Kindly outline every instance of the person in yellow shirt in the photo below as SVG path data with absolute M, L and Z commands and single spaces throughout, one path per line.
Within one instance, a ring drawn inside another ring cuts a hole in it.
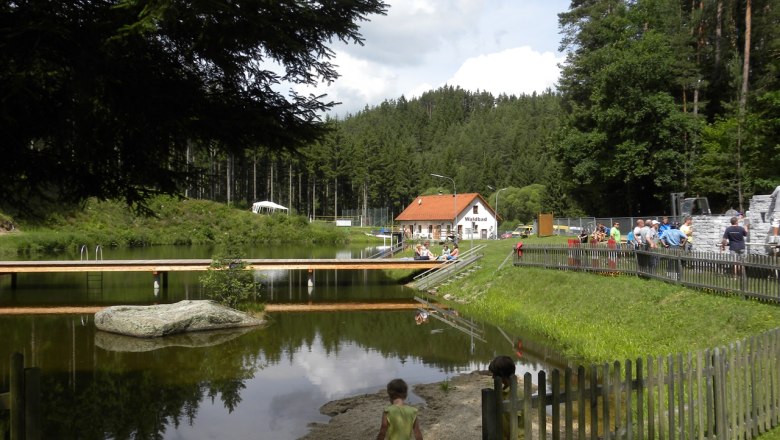
M 688 216 L 684 218 L 684 223 L 679 228 L 686 236 L 686 243 L 685 250 L 689 251 L 692 249 L 693 239 L 692 235 L 693 231 L 692 222 L 692 217 Z

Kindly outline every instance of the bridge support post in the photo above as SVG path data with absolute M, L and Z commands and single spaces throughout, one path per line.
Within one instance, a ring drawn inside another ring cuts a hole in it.
M 12 290 L 15 290 L 17 287 L 17 273 L 13 272 L 15 273 L 11 273 L 11 286 Z

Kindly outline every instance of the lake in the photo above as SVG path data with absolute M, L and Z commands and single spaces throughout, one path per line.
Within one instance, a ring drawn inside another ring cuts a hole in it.
M 41 368 L 45 438 L 276 439 L 295 439 L 308 433 L 308 423 L 328 421 L 318 410 L 327 401 L 383 389 L 388 381 L 399 376 L 412 384 L 439 381 L 460 373 L 484 368 L 498 353 L 516 357 L 520 374 L 545 368 L 558 357 L 543 348 L 517 356 L 516 344 L 521 338 L 526 348 L 533 342 L 462 315 L 477 331 L 469 335 L 436 318 L 423 325 L 415 324 L 414 310 L 398 311 L 270 312 L 268 327 L 183 335 L 147 341 L 96 331 L 91 315 L 0 315 L 0 390 L 8 389 L 8 360 L 12 352 L 22 352 L 27 365 Z M 167 292 L 154 292 L 151 275 L 106 273 L 98 287 L 88 284 L 85 274 L 19 275 L 17 290 L 10 290 L 10 280 L 0 278 L 0 306 L 147 304 L 205 298 L 196 273 L 171 273 Z M 315 286 L 309 289 L 304 271 L 283 271 L 256 274 L 265 286 L 257 295 L 266 303 L 413 302 L 416 291 L 400 285 L 382 271 L 322 271 L 315 274 Z M 296 247 L 252 249 L 251 258 L 364 258 L 376 251 L 368 248 Z M 142 249 L 104 250 L 104 259 L 210 258 L 211 249 L 200 247 L 163 247 Z M 417 396 L 411 396 L 411 403 L 419 403 Z M 79 258 L 69 255 L 50 258 Z

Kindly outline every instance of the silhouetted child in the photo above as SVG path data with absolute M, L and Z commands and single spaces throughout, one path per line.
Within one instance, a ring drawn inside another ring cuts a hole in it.
M 417 409 L 404 403 L 407 396 L 408 386 L 402 379 L 394 379 L 387 384 L 387 391 L 391 404 L 384 409 L 380 430 L 377 436 L 377 440 L 402 440 L 410 439 L 413 432 L 415 440 L 422 440 L 423 438 L 417 419 Z
M 497 377 L 501 379 L 502 383 L 502 400 L 509 400 L 511 381 L 516 379 L 515 374 L 516 368 L 514 360 L 507 356 L 502 355 L 495 358 L 490 362 L 488 369 L 492 374 L 494 378 Z M 509 414 L 505 412 L 503 414 L 502 438 L 509 439 Z M 522 438 L 523 418 L 522 413 L 518 413 L 518 426 L 522 430 L 517 434 Z M 518 398 L 522 398 L 522 393 L 518 389 Z

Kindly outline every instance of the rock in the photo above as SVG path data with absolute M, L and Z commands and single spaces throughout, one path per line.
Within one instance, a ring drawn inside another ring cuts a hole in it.
M 179 347 L 194 348 L 216 346 L 239 337 L 255 329 L 248 327 L 243 327 L 236 329 L 228 329 L 207 331 L 193 332 L 168 336 L 164 338 L 140 338 L 102 331 L 95 332 L 95 346 L 105 350 L 119 352 L 146 352 L 169 347 Z
M 94 318 L 96 327 L 103 331 L 144 338 L 150 338 L 187 332 L 232 328 L 256 326 L 264 324 L 264 320 L 253 317 L 245 313 L 220 305 L 215 302 L 204 300 L 199 301 L 185 300 L 177 303 L 146 306 L 113 306 L 96 313 Z

